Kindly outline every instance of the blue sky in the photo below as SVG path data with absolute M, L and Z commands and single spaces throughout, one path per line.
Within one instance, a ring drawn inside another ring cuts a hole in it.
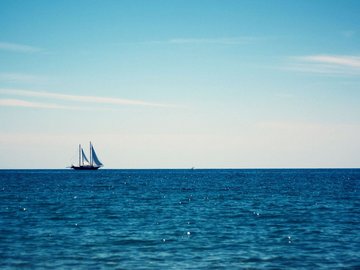
M 77 144 L 93 142 L 100 158 L 107 168 L 256 168 L 315 167 L 359 167 L 360 159 L 360 1 L 227 1 L 164 1 L 0 1 L 0 168 L 63 168 L 76 159 Z

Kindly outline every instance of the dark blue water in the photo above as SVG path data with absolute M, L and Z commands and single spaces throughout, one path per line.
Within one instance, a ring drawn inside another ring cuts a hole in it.
M 0 263 L 2 269 L 24 268 L 59 269 L 277 269 L 360 269 L 360 170 L 343 170 L 101 170 L 94 172 L 84 172 L 65 170 L 34 170 L 0 171 Z

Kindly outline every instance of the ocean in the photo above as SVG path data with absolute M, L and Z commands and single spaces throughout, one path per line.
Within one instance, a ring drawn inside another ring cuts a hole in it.
M 0 170 L 0 269 L 360 269 L 360 169 L 307 169 L 171 170 L 111 170 L 101 169 L 97 171 L 45 170 Z

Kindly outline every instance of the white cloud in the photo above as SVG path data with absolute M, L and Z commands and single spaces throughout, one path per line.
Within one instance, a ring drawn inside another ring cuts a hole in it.
M 0 42 L 0 50 L 23 53 L 32 53 L 39 52 L 42 50 L 39 48 L 27 45 L 12 43 L 4 42 Z
M 57 100 L 62 100 L 75 102 L 86 103 L 106 104 L 117 105 L 127 105 L 161 107 L 174 107 L 176 106 L 163 104 L 149 102 L 138 100 L 123 99 L 110 97 L 87 96 L 73 95 L 45 92 L 14 89 L 0 89 L 0 93 L 9 95 L 13 95 L 27 97 L 47 98 Z
M 291 63 L 284 69 L 289 70 L 303 72 L 323 74 L 325 75 L 358 76 L 360 75 L 360 57 L 356 55 L 307 55 L 309 56 L 291 57 Z
M 322 64 L 326 64 L 340 66 L 352 67 L 356 68 L 360 68 L 360 57 L 358 56 L 337 55 L 312 55 L 308 56 L 300 57 L 299 59 L 303 61 L 308 62 Z

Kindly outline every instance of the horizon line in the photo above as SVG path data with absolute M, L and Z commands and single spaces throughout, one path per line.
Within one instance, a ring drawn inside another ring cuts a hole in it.
M 346 169 L 344 170 L 353 169 L 360 169 L 360 165 L 359 167 L 245 167 L 241 168 L 231 167 L 203 167 L 195 168 L 190 167 L 168 168 L 136 168 L 101 168 L 97 171 L 106 170 L 328 170 L 330 169 L 339 170 Z M 67 170 L 71 171 L 67 166 L 63 168 L 0 168 L 0 170 Z

